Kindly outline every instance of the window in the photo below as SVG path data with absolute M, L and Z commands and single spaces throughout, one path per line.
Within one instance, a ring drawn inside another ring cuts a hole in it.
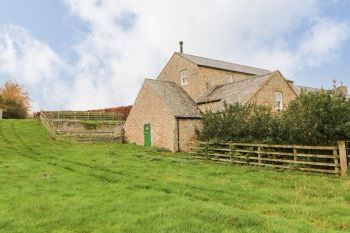
M 232 83 L 233 81 L 233 75 L 231 74 L 227 74 L 225 80 L 226 83 Z
M 283 110 L 283 96 L 281 92 L 276 92 L 274 93 L 275 103 L 275 110 L 279 111 Z
M 181 85 L 187 85 L 188 83 L 188 74 L 187 70 L 182 70 L 184 71 L 181 71 L 180 75 L 181 81 Z

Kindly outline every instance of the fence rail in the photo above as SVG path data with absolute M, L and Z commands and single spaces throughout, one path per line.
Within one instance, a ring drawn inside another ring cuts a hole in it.
M 41 112 L 43 113 L 50 119 L 56 119 L 77 120 L 103 120 L 107 121 L 109 120 L 124 121 L 125 119 L 124 115 L 113 112 L 100 112 L 80 111 L 44 111 L 46 112 Z
M 338 146 L 311 146 L 289 145 L 249 144 L 251 143 L 225 143 L 203 142 L 199 142 L 199 147 L 195 148 L 192 148 L 191 155 L 198 158 L 211 160 L 219 162 L 224 162 L 236 164 L 243 164 L 259 166 L 298 170 L 312 172 L 346 175 L 347 171 L 345 142 L 341 141 Z
M 44 113 L 40 114 L 40 119 L 43 125 L 46 127 L 50 134 L 53 138 L 57 138 L 57 130 L 56 128 L 52 123 L 47 117 Z

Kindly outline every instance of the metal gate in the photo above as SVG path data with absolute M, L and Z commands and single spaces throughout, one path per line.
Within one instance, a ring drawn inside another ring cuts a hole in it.
M 350 141 L 346 141 L 346 147 L 347 161 L 348 166 L 350 167 Z

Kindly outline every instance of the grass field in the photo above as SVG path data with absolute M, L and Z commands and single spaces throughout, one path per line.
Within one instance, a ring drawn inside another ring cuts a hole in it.
M 78 144 L 66 142 L 53 142 L 39 122 L 32 120 L 0 120 L 0 232 L 164 232 L 350 232 L 350 179 L 296 172 L 282 172 L 250 167 L 224 165 L 188 159 L 187 154 L 173 154 L 131 145 L 109 144 Z

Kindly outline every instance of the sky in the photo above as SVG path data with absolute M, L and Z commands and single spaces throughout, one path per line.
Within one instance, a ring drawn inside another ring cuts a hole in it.
M 27 89 L 32 101 L 32 110 L 80 110 L 110 107 L 132 104 L 145 78 L 156 78 L 173 53 L 179 50 L 178 41 L 183 40 L 185 53 L 273 70 L 280 70 L 284 76 L 299 85 L 328 88 L 333 86 L 332 80 L 350 86 L 350 7 L 350 1 L 346 0 L 203 0 L 150 0 L 146 1 L 132 0 L 127 1 L 117 0 L 0 0 L 0 86 L 8 79 L 18 81 Z

